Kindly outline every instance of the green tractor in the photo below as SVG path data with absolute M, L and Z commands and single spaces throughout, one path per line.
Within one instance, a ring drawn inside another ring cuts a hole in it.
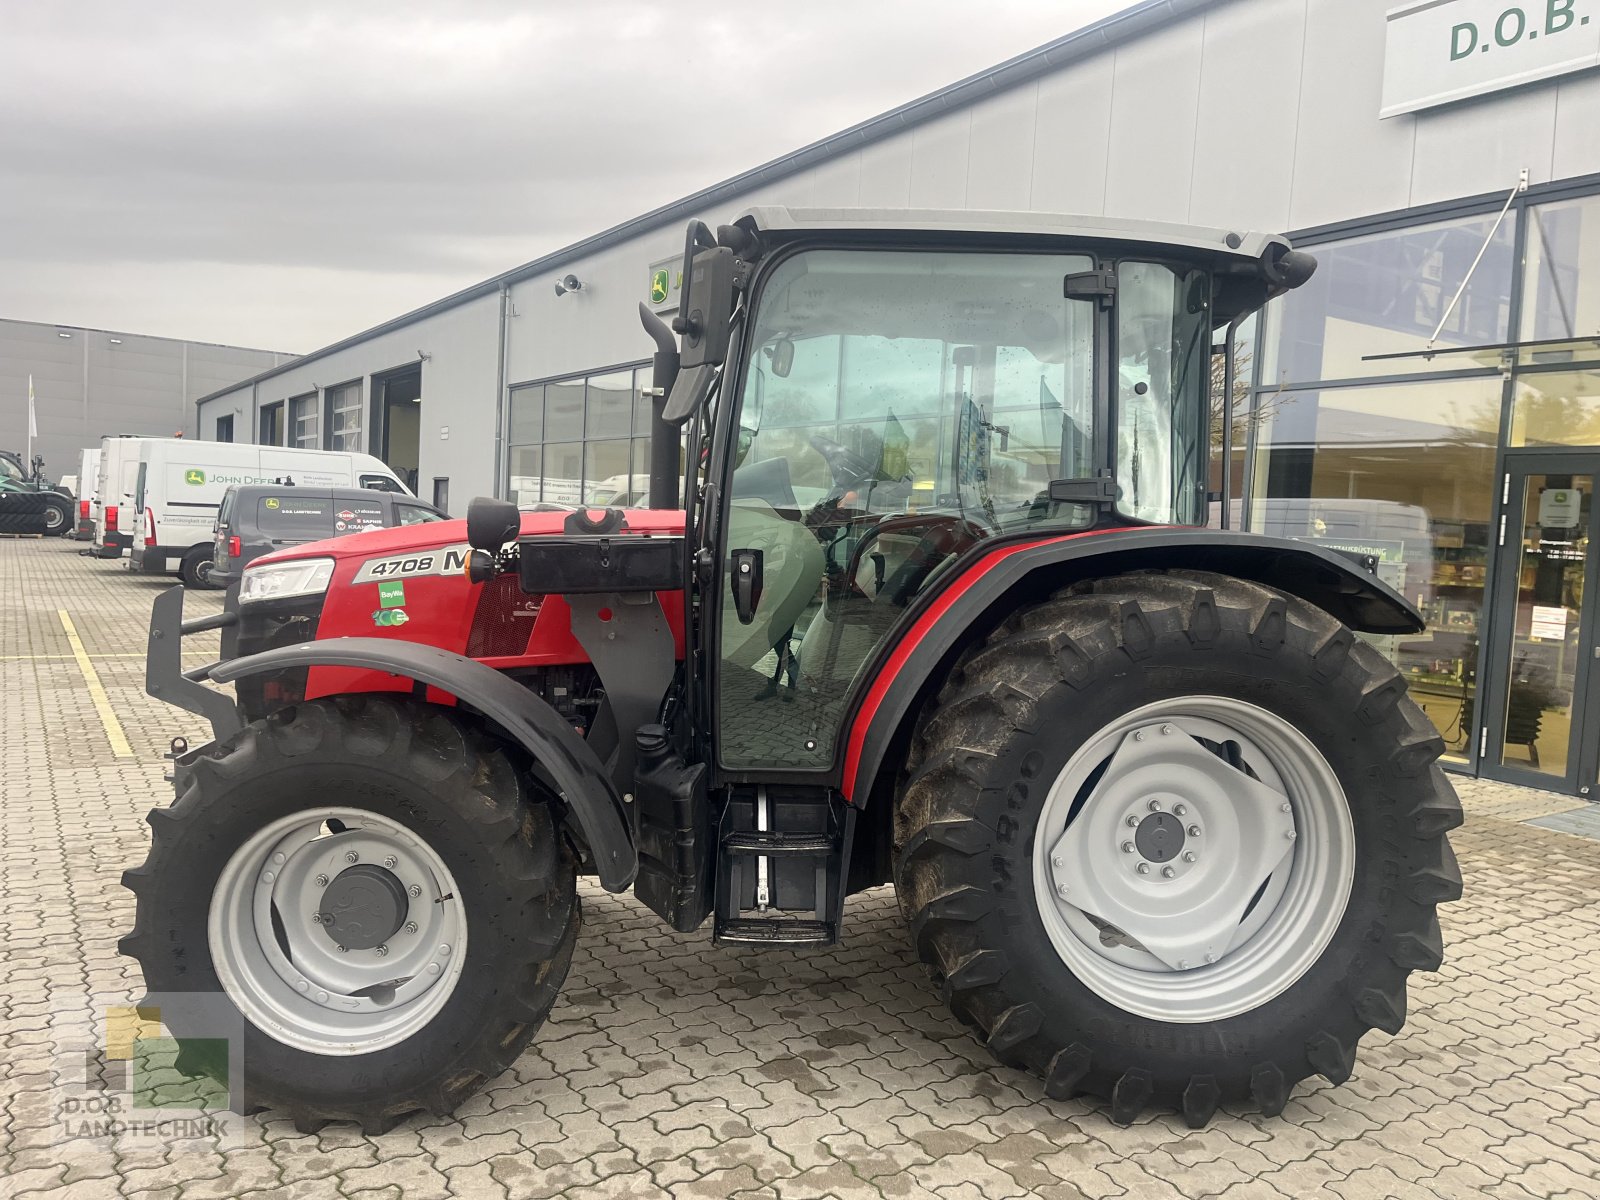
M 27 467 L 15 451 L 0 451 L 0 533 L 42 533 L 52 536 L 62 536 L 72 531 L 73 499 L 71 495 L 55 487 L 44 473 L 42 456 L 34 455 Z

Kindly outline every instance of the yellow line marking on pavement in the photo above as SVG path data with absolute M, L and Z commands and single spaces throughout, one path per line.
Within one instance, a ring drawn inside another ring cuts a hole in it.
M 113 756 L 121 758 L 132 758 L 133 752 L 98 675 L 67 610 L 58 610 L 58 615 L 96 710 L 102 722 Z

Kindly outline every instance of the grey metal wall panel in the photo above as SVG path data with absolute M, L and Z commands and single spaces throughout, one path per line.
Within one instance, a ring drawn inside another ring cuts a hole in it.
M 1198 136 L 1197 118 L 1204 21 L 1192 18 L 1117 48 L 1104 207 L 1106 213 L 1125 217 L 1174 220 L 1186 214 Z
M 1038 89 L 1033 82 L 998 95 L 971 110 L 970 147 L 964 205 L 971 208 L 1001 210 L 1026 210 L 1030 206 L 1034 163 Z
M 1568 178 L 1600 172 L 1600 73 L 1591 73 L 1583 76 L 1564 79 L 1558 83 L 1552 155 L 1552 178 Z
M 1225 5 L 1205 14 L 1198 112 L 1198 136 L 1186 219 L 1194 223 L 1277 231 L 1288 228 L 1299 111 L 1299 90 L 1305 44 L 1305 0 L 1280 0 L 1273 4 L 1249 3 Z
M 925 208 L 961 207 L 966 204 L 966 187 L 971 135 L 972 115 L 970 111 L 961 111 L 926 123 L 914 129 L 909 201 L 912 207 Z
M 1543 183 L 1551 178 L 1556 106 L 1556 87 L 1547 86 L 1484 98 L 1417 114 L 1410 203 L 1417 206 L 1487 191 L 1509 190 L 1517 182 L 1520 169 L 1530 169 L 1530 183 Z
M 859 151 L 849 151 L 830 161 L 819 165 L 812 172 L 814 201 L 820 206 L 858 206 L 861 202 L 861 155 Z
M 861 150 L 860 203 L 864 206 L 908 206 L 910 202 L 913 152 L 913 139 L 910 132 L 887 138 Z
M 1114 55 L 1108 52 L 1041 79 L 1037 85 L 1036 129 L 1029 206 L 1032 210 L 1102 215 L 1105 211 L 1105 180 L 1110 142 Z
M 1303 228 L 1406 207 L 1409 203 L 1415 117 L 1378 120 L 1382 84 L 1385 0 L 1308 0 L 1304 63 L 1299 96 L 1299 134 L 1293 151 L 1295 171 L 1288 226 Z M 1247 0 L 1256 5 L 1274 0 Z

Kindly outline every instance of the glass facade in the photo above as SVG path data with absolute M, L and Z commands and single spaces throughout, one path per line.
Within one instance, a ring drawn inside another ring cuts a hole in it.
M 523 507 L 539 503 L 569 505 L 629 505 L 643 503 L 647 490 L 649 446 L 650 398 L 642 393 L 649 385 L 650 367 L 639 365 L 580 377 L 513 387 L 510 397 L 507 495 Z
M 1369 638 L 1397 665 L 1458 763 L 1477 762 L 1488 704 L 1482 697 L 1484 657 L 1518 615 L 1494 612 L 1495 580 L 1513 569 L 1500 525 L 1516 454 L 1600 444 L 1600 196 L 1538 204 L 1518 203 L 1495 230 L 1495 212 L 1383 231 L 1323 244 L 1301 243 L 1320 260 L 1312 281 L 1267 307 L 1257 346 L 1242 342 L 1240 354 L 1259 358 L 1249 399 L 1238 417 L 1235 444 L 1248 446 L 1248 526 L 1254 530 L 1377 555 L 1380 575 L 1424 612 L 1429 630 L 1414 636 Z M 1439 329 L 1433 357 L 1417 356 Z M 1222 445 L 1213 433 L 1214 463 Z

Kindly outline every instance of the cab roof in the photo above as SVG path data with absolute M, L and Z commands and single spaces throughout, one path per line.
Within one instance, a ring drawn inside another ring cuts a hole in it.
M 1273 248 L 1290 249 L 1289 241 L 1280 235 L 1173 223 L 1096 216 L 1018 211 L 825 207 L 798 208 L 777 205 L 752 207 L 736 223 L 750 222 L 759 231 L 778 235 L 829 232 L 865 232 L 969 233 L 1053 237 L 1065 239 L 1167 245 L 1245 262 L 1257 262 Z

